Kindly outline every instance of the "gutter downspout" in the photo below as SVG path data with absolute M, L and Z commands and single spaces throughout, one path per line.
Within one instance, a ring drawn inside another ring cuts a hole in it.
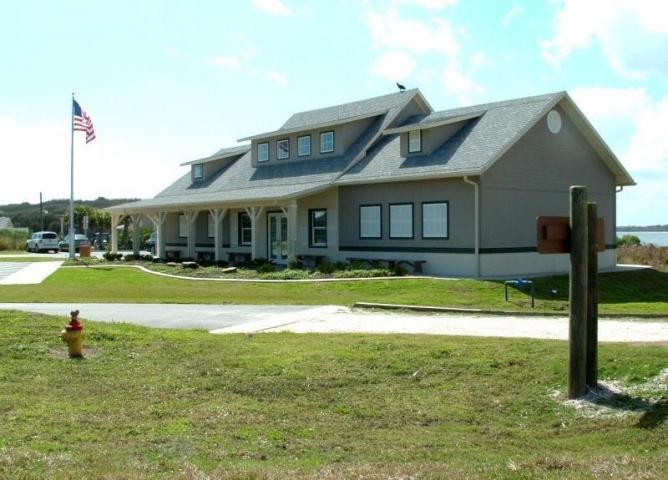
M 474 238 L 475 272 L 476 278 L 480 278 L 480 205 L 480 192 L 479 185 L 475 182 L 469 179 L 469 178 L 466 174 L 463 178 L 464 182 L 473 186 L 474 188 Z

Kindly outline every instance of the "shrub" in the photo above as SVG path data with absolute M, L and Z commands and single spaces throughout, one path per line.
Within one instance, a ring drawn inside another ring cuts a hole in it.
M 334 272 L 334 278 L 363 278 L 382 277 L 386 277 L 393 276 L 393 272 L 386 268 L 378 268 L 374 269 L 361 269 L 341 271 Z
M 324 261 L 317 265 L 316 268 L 319 273 L 326 274 L 332 274 L 337 269 L 335 264 L 331 262 L 325 261 Z
M 266 273 L 260 275 L 260 278 L 267 280 L 300 280 L 312 278 L 317 278 L 318 274 L 314 274 L 308 271 L 299 269 L 285 269 L 285 270 Z
M 402 265 L 396 264 L 392 269 L 393 275 L 398 276 L 406 276 L 408 273 L 408 269 Z
M 640 246 L 642 243 L 638 236 L 627 234 L 616 238 L 616 242 L 617 246 Z
M 275 267 L 273 264 L 269 263 L 264 263 L 257 267 L 256 269 L 259 274 L 264 274 L 268 273 L 275 272 Z
M 348 270 L 354 271 L 361 270 L 366 270 L 367 268 L 367 264 L 365 261 L 361 260 L 354 260 L 352 261 L 351 261 L 348 267 Z
M 298 259 L 298 258 L 294 256 L 290 256 L 288 259 L 288 269 L 294 269 L 292 270 L 300 269 L 301 267 L 301 263 Z

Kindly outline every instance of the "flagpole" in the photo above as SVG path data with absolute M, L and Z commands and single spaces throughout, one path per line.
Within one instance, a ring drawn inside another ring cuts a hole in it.
M 71 112 L 70 125 L 71 123 L 71 161 L 70 184 L 70 207 L 69 242 L 68 254 L 70 260 L 75 258 L 74 235 L 74 185 L 73 187 L 74 175 L 73 171 L 74 169 L 74 116 L 75 112 L 74 105 L 74 93 L 72 93 Z

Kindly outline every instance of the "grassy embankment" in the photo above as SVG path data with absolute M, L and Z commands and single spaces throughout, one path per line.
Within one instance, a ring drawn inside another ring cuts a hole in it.
M 58 335 L 64 319 L 20 312 L 0 312 L 0 478 L 59 478 L 281 479 L 402 478 L 425 479 L 459 478 L 538 479 L 668 478 L 668 401 L 666 395 L 665 345 L 602 344 L 599 357 L 599 378 L 625 388 L 617 395 L 600 397 L 600 401 L 565 402 L 568 343 L 552 341 L 423 336 L 257 334 L 253 335 L 212 335 L 202 331 L 173 331 L 150 329 L 125 324 L 85 323 L 84 360 L 70 360 Z

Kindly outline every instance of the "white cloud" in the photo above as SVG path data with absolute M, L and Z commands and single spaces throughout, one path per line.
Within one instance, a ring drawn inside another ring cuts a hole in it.
M 611 67 L 618 75 L 633 79 L 640 79 L 650 73 L 665 72 L 668 67 L 668 22 L 664 22 L 668 15 L 668 3 L 651 0 L 563 0 L 563 6 L 555 20 L 555 33 L 552 39 L 541 42 L 541 56 L 554 66 L 558 66 L 577 49 L 588 49 L 595 45 L 600 47 Z
M 293 12 L 279 0 L 252 0 L 252 4 L 261 10 L 272 15 L 289 15 Z
M 177 48 L 172 45 L 166 45 L 165 49 L 165 53 L 172 57 L 178 58 L 183 56 L 183 51 Z
M 404 52 L 395 51 L 382 54 L 376 62 L 371 68 L 372 72 L 393 82 L 400 81 L 400 82 L 409 77 L 415 66 L 415 62 L 412 56 Z
M 445 7 L 457 5 L 458 0 L 393 0 L 393 3 L 399 5 L 417 6 L 431 10 L 443 10 Z
M 282 86 L 286 85 L 287 83 L 287 79 L 285 75 L 279 72 L 271 71 L 270 71 L 266 73 L 266 77 L 274 81 L 278 84 Z
M 502 23 L 504 27 L 508 27 L 508 26 L 513 18 L 519 14 L 523 12 L 523 8 L 517 4 L 512 7 L 512 8 L 504 17 L 502 21 Z
M 235 68 L 239 66 L 239 59 L 235 57 L 229 56 L 220 56 L 212 59 L 211 63 L 215 65 L 231 68 Z
M 442 19 L 433 20 L 432 25 L 416 20 L 408 20 L 401 17 L 398 10 L 394 8 L 390 8 L 380 14 L 373 11 L 367 12 L 367 22 L 372 34 L 373 42 L 375 47 L 383 47 L 406 50 L 416 54 L 422 54 L 432 51 L 439 52 L 449 56 L 457 55 L 460 50 L 460 44 L 456 33 L 448 20 Z
M 668 178 L 668 136 L 665 129 L 668 124 L 668 97 L 666 97 L 656 104 L 650 105 L 643 109 L 636 117 L 636 131 L 630 142 L 628 150 L 624 156 L 625 163 L 635 171 L 651 173 L 656 176 Z

